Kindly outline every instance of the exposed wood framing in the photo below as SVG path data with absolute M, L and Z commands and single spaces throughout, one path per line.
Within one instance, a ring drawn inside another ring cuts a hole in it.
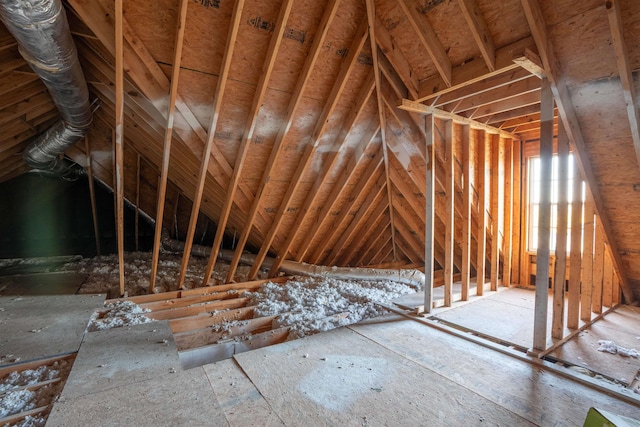
M 621 256 L 613 236 L 611 225 L 608 216 L 587 151 L 582 133 L 572 101 L 555 54 L 555 50 L 548 36 L 546 21 L 538 0 L 521 0 L 530 29 L 534 38 L 555 98 L 559 114 L 564 123 L 566 131 L 572 144 L 574 153 L 582 176 L 587 183 L 587 187 L 592 196 L 595 211 L 599 217 L 608 243 L 611 247 L 615 267 L 620 276 L 622 290 L 627 303 L 635 303 L 635 298 L 628 282 Z
M 506 138 L 504 149 L 504 189 L 503 208 L 504 222 L 503 245 L 503 286 L 507 287 L 511 287 L 513 251 L 513 184 L 514 180 L 513 173 L 513 141 Z
M 533 348 L 538 351 L 544 351 L 547 346 L 547 314 L 549 279 L 551 215 L 552 169 L 553 147 L 553 97 L 550 81 L 544 77 L 542 81 L 541 98 L 540 151 L 540 186 L 538 228 L 538 241 L 536 259 L 536 281 L 534 323 Z
M 258 189 L 248 213 L 247 220 L 238 240 L 237 246 L 226 277 L 226 283 L 233 280 L 241 256 L 247 241 L 256 216 L 267 184 L 281 149 L 283 141 L 290 128 L 302 98 L 302 94 L 321 51 L 331 23 L 337 11 L 339 0 L 331 0 L 326 8 L 306 60 L 291 97 L 284 117 L 273 145 L 271 153 L 264 170 Z
M 397 252 L 395 236 L 394 213 L 392 191 L 392 186 L 389 174 L 389 157 L 387 145 L 386 131 L 387 129 L 385 109 L 382 93 L 381 76 L 378 60 L 378 52 L 375 33 L 376 21 L 375 16 L 376 16 L 374 0 L 366 0 L 367 16 L 368 21 L 369 37 L 371 45 L 378 110 L 383 151 L 383 155 L 385 168 L 386 188 L 387 194 L 391 229 L 393 252 L 393 260 L 397 261 Z
M 205 146 L 202 157 L 196 190 L 193 200 L 193 204 L 184 249 L 180 270 L 180 275 L 178 281 L 178 288 L 182 289 L 184 282 L 199 213 L 209 162 L 211 155 L 212 147 L 215 143 L 214 139 L 225 90 L 228 80 L 230 67 L 235 47 L 238 30 L 244 5 L 244 0 L 236 0 L 230 25 L 223 57 L 221 69 L 218 79 Z
M 280 205 L 269 231 L 254 262 L 248 275 L 250 281 L 255 278 L 286 213 L 292 198 L 301 181 L 302 176 L 307 170 L 315 154 L 332 115 L 345 88 L 350 75 L 357 62 L 358 56 L 366 40 L 366 21 L 363 19 L 356 34 L 348 55 L 343 63 L 315 127 L 313 133 L 302 158 L 299 162 L 291 182 Z M 324 175 L 325 177 L 334 162 L 327 162 Z M 331 147 L 332 151 L 339 147 Z M 344 139 L 337 144 L 344 143 Z
M 397 107 L 404 110 L 421 114 L 432 114 L 439 118 L 446 120 L 452 120 L 458 123 L 468 125 L 475 129 L 480 129 L 490 134 L 497 134 L 505 138 L 520 140 L 520 137 L 512 133 L 477 121 L 463 116 L 413 101 L 405 99 L 402 99 Z
M 634 147 L 638 164 L 640 166 L 640 117 L 638 111 L 636 90 L 629 58 L 628 51 L 624 36 L 624 30 L 620 8 L 620 0 L 606 0 L 605 5 L 611 30 L 612 42 L 616 55 L 617 63 L 623 95 L 625 100 Z
M 476 0 L 458 0 L 458 3 L 469 26 L 475 41 L 479 48 L 484 59 L 488 69 L 492 72 L 495 71 L 495 47 L 493 39 L 478 5 Z
M 566 133 L 562 130 L 558 135 L 557 143 L 558 149 L 558 169 L 559 173 L 558 178 L 559 185 L 558 189 L 557 214 L 557 223 L 553 285 L 552 337 L 555 339 L 562 339 L 564 333 L 565 297 L 567 254 L 568 206 L 568 186 L 569 178 L 568 174 L 569 158 L 569 147 Z
M 203 287 L 209 281 L 218 255 L 224 233 L 238 186 L 241 174 L 248 151 L 249 143 L 253 137 L 259 112 L 264 100 L 271 74 L 276 63 L 277 54 L 281 45 L 282 39 L 293 4 L 293 0 L 286 0 L 281 6 L 280 11 L 274 32 L 271 38 L 264 64 L 252 103 L 248 118 L 238 150 L 232 176 L 228 186 L 227 195 L 218 222 L 216 233 L 208 263 L 203 280 Z
M 433 302 L 434 261 L 435 257 L 434 244 L 435 199 L 435 164 L 436 164 L 434 143 L 435 121 L 434 115 L 430 114 L 425 116 L 425 141 L 427 157 L 426 189 L 425 196 L 426 200 L 425 241 L 425 266 L 424 307 L 426 313 L 431 313 Z
M 501 219 L 500 210 L 500 194 L 502 169 L 500 163 L 500 150 L 502 143 L 500 136 L 494 134 L 490 136 L 490 168 L 491 172 L 490 181 L 490 204 L 491 226 L 491 246 L 490 269 L 490 287 L 491 291 L 497 291 L 499 282 L 500 248 L 501 235 L 500 228 Z
M 454 201 L 455 195 L 454 174 L 455 172 L 454 167 L 455 163 L 454 154 L 454 122 L 450 120 L 445 122 L 444 142 L 445 150 L 445 194 L 446 198 L 445 235 L 445 254 L 444 277 L 444 302 L 445 306 L 451 306 L 452 302 L 454 266 L 454 235 L 455 205 Z
M 124 295 L 125 290 L 124 263 L 124 173 L 123 169 L 124 163 L 123 151 L 124 135 L 124 76 L 123 21 L 123 0 L 115 0 L 115 91 L 116 95 L 115 112 L 115 178 L 117 239 L 119 268 L 119 276 L 120 296 Z
M 141 157 L 139 153 L 136 153 L 136 181 L 135 204 L 135 214 L 134 229 L 135 251 L 138 252 L 139 250 L 139 221 L 140 207 L 139 209 L 140 201 L 140 188 L 141 170 L 140 172 L 141 164 Z
M 94 182 L 93 172 L 91 151 L 89 137 L 87 134 L 84 139 L 85 139 L 86 168 L 87 172 L 91 207 L 95 241 L 96 245 L 96 250 L 97 256 L 101 256 L 101 251 L 99 227 L 96 202 Z
M 477 234 L 476 232 L 477 246 L 476 269 L 477 270 L 476 283 L 476 294 L 481 297 L 484 293 L 484 289 L 486 266 L 486 245 L 487 213 L 486 209 L 487 195 L 486 181 L 487 173 L 486 163 L 487 159 L 486 149 L 487 145 L 490 141 L 490 134 L 480 130 L 477 140 L 477 171 L 478 180 L 476 186 L 476 190 L 478 193 L 478 198 L 477 207 L 478 211 Z
M 467 301 L 469 297 L 469 286 L 471 270 L 471 221 L 471 211 L 473 196 L 473 190 L 470 179 L 471 177 L 471 138 L 472 133 L 469 125 L 462 125 L 462 177 L 463 183 L 462 202 L 463 206 L 462 213 L 462 255 L 461 278 L 461 297 L 462 301 Z
M 160 178 L 157 195 L 157 202 L 153 249 L 151 263 L 151 271 L 149 285 L 149 293 L 154 292 L 156 279 L 164 212 L 168 176 L 175 110 L 176 99 L 178 94 L 178 86 L 186 21 L 189 0 L 181 0 L 179 16 L 177 25 L 176 38 L 174 50 L 174 59 L 172 69 L 166 127 L 164 138 L 163 155 L 160 170 Z
M 423 48 L 426 49 L 441 77 L 448 87 L 452 86 L 452 65 L 442 44 L 435 33 L 427 17 L 423 16 L 406 0 L 399 0 L 398 3 L 407 17 L 410 24 Z
M 582 288 L 580 306 L 580 319 L 586 322 L 591 320 L 592 304 L 594 280 L 593 280 L 594 234 L 594 224 L 595 226 L 593 206 L 588 195 L 584 204 L 584 222 L 583 227 L 584 231 L 583 240 L 582 279 Z
M 571 229 L 571 242 L 570 265 L 568 295 L 567 324 L 568 328 L 575 329 L 579 327 L 579 309 L 581 286 L 582 239 L 583 215 L 582 188 L 582 180 L 579 174 L 578 168 L 574 165 L 573 189 L 572 196 Z

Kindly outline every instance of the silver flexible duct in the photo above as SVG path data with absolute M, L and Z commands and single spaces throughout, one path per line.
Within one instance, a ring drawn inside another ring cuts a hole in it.
M 387 280 L 405 284 L 420 290 L 424 289 L 425 275 L 421 271 L 414 269 L 378 269 L 370 268 L 332 267 L 314 265 L 285 260 L 279 269 L 287 274 L 317 277 L 328 277 L 346 280 L 370 280 L 374 281 Z M 169 233 L 163 230 L 161 242 L 163 249 L 169 252 L 183 253 L 185 243 L 170 238 Z M 211 251 L 210 247 L 199 245 L 192 245 L 191 255 L 208 258 Z M 227 261 L 232 261 L 234 252 L 230 250 L 221 250 L 217 258 Z M 239 261 L 244 264 L 252 265 L 256 258 L 256 255 L 244 253 Z M 275 259 L 266 256 L 261 268 L 270 268 Z
M 24 160 L 31 167 L 46 171 L 63 173 L 69 169 L 69 164 L 59 159 L 60 155 L 85 136 L 92 121 L 88 87 L 81 68 L 64 9 L 60 0 L 0 0 L 0 18 L 18 42 L 20 53 L 45 84 L 61 116 L 61 120 L 37 138 L 23 153 Z

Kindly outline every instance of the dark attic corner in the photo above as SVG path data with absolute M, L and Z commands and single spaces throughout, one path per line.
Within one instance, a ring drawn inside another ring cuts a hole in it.
M 3 0 L 0 4 L 0 426 L 171 425 L 523 425 L 640 425 L 640 212 L 640 130 L 637 93 L 640 58 L 640 2 L 631 0 L 218 0 Z

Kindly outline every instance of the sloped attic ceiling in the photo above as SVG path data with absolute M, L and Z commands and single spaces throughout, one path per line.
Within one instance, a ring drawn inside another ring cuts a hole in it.
M 142 159 L 140 208 L 154 217 L 169 112 L 169 98 L 177 46 L 181 50 L 168 178 L 171 191 L 196 202 L 200 168 L 213 111 L 217 111 L 211 155 L 206 163 L 200 212 L 261 253 L 321 264 L 366 265 L 398 261 L 408 264 L 424 262 L 424 180 L 427 164 L 422 116 L 395 108 L 403 98 L 416 101 L 514 133 L 515 140 L 534 141 L 539 138 L 541 68 L 545 69 L 555 91 L 558 117 L 563 120 L 594 196 L 621 275 L 637 289 L 640 279 L 640 211 L 636 196 L 640 175 L 631 127 L 623 93 L 619 70 L 639 68 L 640 51 L 634 42 L 640 25 L 640 4 L 632 0 L 607 1 L 467 0 L 295 0 L 273 1 L 190 0 L 124 1 L 125 141 L 125 196 L 134 199 L 137 155 Z M 92 96 L 100 102 L 89 138 L 95 175 L 105 183 L 113 183 L 112 132 L 115 121 L 114 1 L 110 0 L 68 0 L 65 5 Z M 0 179 L 7 180 L 27 170 L 19 155 L 33 135 L 39 134 L 58 117 L 44 88 L 19 56 L 15 40 L 0 27 L 0 127 Z M 617 2 L 620 12 L 619 32 L 627 42 L 628 56 L 616 57 L 609 17 Z M 85 146 L 76 146 L 66 154 L 84 165 Z M 179 37 L 180 5 L 186 4 L 184 34 Z M 438 215 L 436 227 L 443 227 L 445 217 Z M 371 33 L 378 48 L 372 52 Z M 436 252 L 444 250 L 436 238 Z

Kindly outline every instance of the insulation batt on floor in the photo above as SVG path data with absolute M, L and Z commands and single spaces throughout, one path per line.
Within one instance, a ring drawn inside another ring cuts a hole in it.
M 278 326 L 291 326 L 291 338 L 304 336 L 312 333 L 324 331 L 351 324 L 386 313 L 387 312 L 375 303 L 385 302 L 416 290 L 408 286 L 389 281 L 356 281 L 327 278 L 309 278 L 297 277 L 283 284 L 267 283 L 257 292 L 248 294 L 250 299 L 249 305 L 255 305 L 254 317 L 278 315 L 277 321 Z

